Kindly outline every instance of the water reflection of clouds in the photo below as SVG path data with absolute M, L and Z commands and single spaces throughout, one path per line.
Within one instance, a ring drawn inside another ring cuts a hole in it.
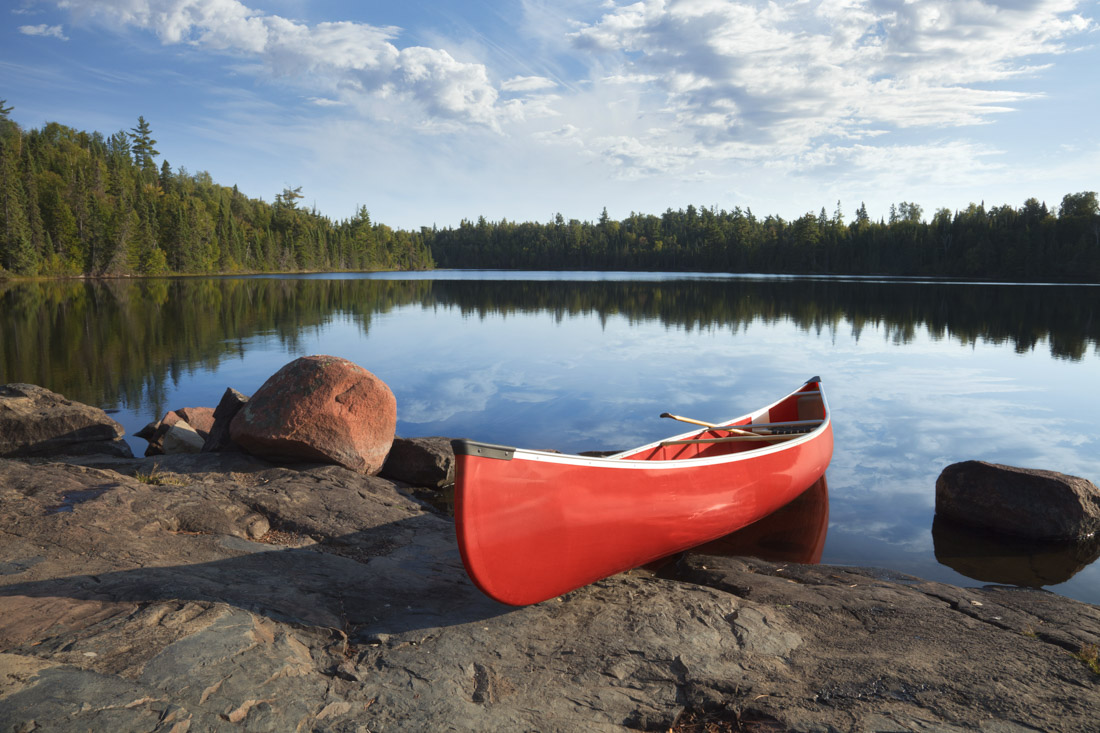
M 493 369 L 481 372 L 461 374 L 443 378 L 437 373 L 431 373 L 430 390 L 425 383 L 420 390 L 415 382 L 403 388 L 398 398 L 401 422 L 419 424 L 445 421 L 462 412 L 482 412 L 497 392 L 496 381 L 493 377 Z M 410 393 L 415 396 L 405 397 Z
M 500 398 L 519 403 L 541 403 L 549 401 L 556 397 L 552 392 L 522 391 L 524 390 L 508 390 L 500 392 Z

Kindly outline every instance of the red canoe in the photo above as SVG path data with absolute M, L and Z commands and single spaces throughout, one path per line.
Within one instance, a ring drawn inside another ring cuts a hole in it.
M 587 584 L 714 539 L 764 518 L 800 495 L 824 474 L 833 450 L 831 419 L 817 376 L 795 392 L 749 415 L 700 429 L 606 457 L 593 457 L 514 448 L 462 440 L 454 441 L 456 460 L 455 513 L 459 549 L 469 577 L 486 595 L 510 605 L 526 605 L 549 599 Z
M 771 561 L 807 564 L 818 564 L 821 559 L 827 535 L 829 512 L 827 479 L 823 476 L 818 481 L 788 504 L 762 519 L 732 533 L 690 549 L 694 553 L 722 556 L 749 556 Z

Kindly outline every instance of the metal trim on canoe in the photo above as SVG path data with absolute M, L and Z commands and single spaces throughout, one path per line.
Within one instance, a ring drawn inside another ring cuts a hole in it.
M 456 439 L 451 442 L 453 450 L 456 455 L 468 455 L 509 461 L 514 457 L 516 449 L 511 447 L 478 442 L 465 439 Z

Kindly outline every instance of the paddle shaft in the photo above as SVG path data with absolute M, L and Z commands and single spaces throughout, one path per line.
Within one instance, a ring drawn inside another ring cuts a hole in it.
M 744 428 L 754 429 L 759 428 L 788 427 L 811 426 L 819 425 L 824 421 L 819 419 L 768 423 L 751 423 L 739 426 L 725 426 L 673 415 L 667 412 L 660 414 L 661 418 L 669 418 L 688 423 L 744 435 L 759 435 Z
M 719 428 L 745 436 L 754 435 L 751 431 L 740 429 L 720 426 L 716 424 L 701 421 L 674 415 L 666 412 L 661 414 L 660 417 L 674 419 L 679 421 L 711 428 Z

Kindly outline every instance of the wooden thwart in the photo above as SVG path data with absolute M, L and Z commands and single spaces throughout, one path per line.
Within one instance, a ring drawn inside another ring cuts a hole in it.
M 775 428 L 817 426 L 825 421 L 818 419 L 812 420 L 807 420 L 761 423 L 753 423 L 731 426 L 714 425 L 712 429 L 725 430 L 735 430 L 742 431 L 747 429 L 766 428 Z

